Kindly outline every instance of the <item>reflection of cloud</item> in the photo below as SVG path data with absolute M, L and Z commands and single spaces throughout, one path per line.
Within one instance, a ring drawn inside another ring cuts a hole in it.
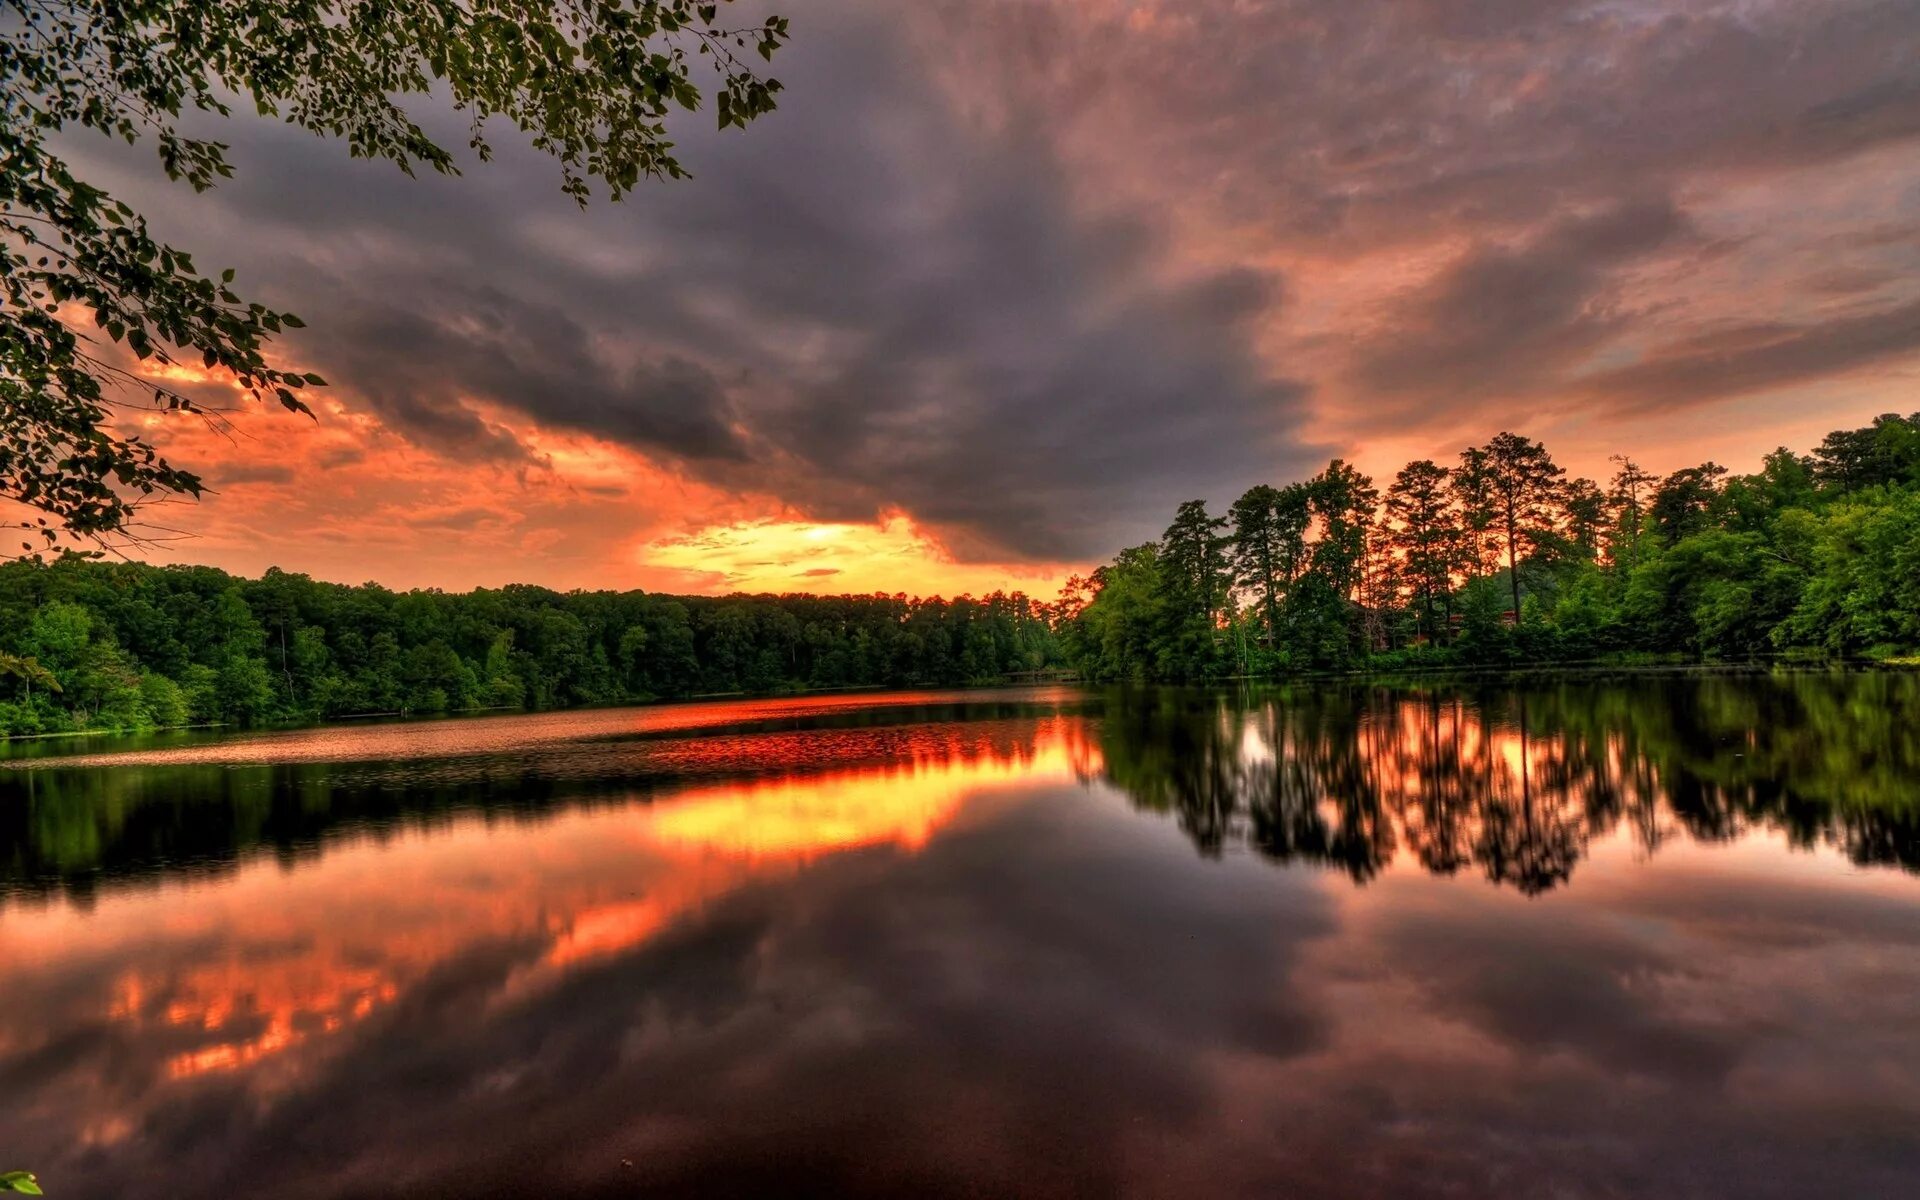
M 967 795 L 985 785 L 1067 779 L 1073 768 L 1058 724 L 1043 722 L 1032 757 L 959 759 L 943 758 L 834 774 L 826 782 L 810 777 L 780 779 L 682 796 L 674 804 L 648 814 L 649 837 L 678 852 L 716 852 L 748 858 L 799 857 L 885 842 L 916 851 L 949 821 Z
M 1144 708 L 927 726 L 831 725 L 818 700 L 705 708 L 714 737 L 664 740 L 673 761 L 701 768 L 732 755 L 774 759 L 783 774 L 535 822 L 438 816 L 332 845 L 320 857 L 102 897 L 89 912 L 63 902 L 8 907 L 4 927 L 15 970 L 0 997 L 0 1142 L 23 1149 L 68 1196 L 124 1196 L 163 1171 L 178 1196 L 468 1195 L 478 1179 L 558 1194 L 1293 1195 L 1323 1200 L 1532 1192 L 1576 1196 L 1898 1195 L 1917 1165 L 1910 1120 L 1920 1109 L 1920 959 L 1912 953 L 1920 885 L 1900 875 L 1853 875 L 1832 851 L 1788 856 L 1772 837 L 1637 860 L 1628 829 L 1595 837 L 1577 887 L 1532 899 L 1467 878 L 1387 871 L 1367 887 L 1230 853 L 1209 861 L 1090 779 L 1147 768 L 1098 754 L 1116 727 L 1178 765 L 1355 764 L 1312 747 L 1311 728 L 1384 763 L 1380 781 L 1416 801 L 1434 783 L 1421 749 L 1440 735 L 1512 790 L 1556 786 L 1565 756 L 1503 719 L 1340 721 L 1338 703 L 1295 705 L 1297 724 L 1259 726 L 1256 749 L 1150 725 L 1180 702 L 1164 693 Z M 621 739 L 613 714 L 582 714 L 596 742 Z M 409 765 L 453 790 L 444 755 Z M 1610 757 L 1632 757 L 1625 735 L 1596 740 Z M 1331 788 L 1352 776 L 1300 776 Z
M 288 881 L 269 868 L 248 870 L 186 906 L 162 895 L 84 915 L 67 909 L 8 913 L 9 933 L 51 961 L 70 955 L 130 959 L 139 964 L 112 978 L 99 1008 L 130 1046 L 168 1049 L 145 1083 L 240 1071 L 261 1091 L 282 1092 L 337 1048 L 331 1041 L 391 1008 L 478 944 L 500 942 L 541 948 L 500 984 L 500 1002 L 517 1003 L 554 986 L 578 964 L 630 952 L 698 909 L 759 879 L 788 877 L 801 864 L 848 849 L 886 846 L 916 853 L 980 790 L 1071 778 L 1063 726 L 1048 720 L 1008 743 L 1006 727 L 983 722 L 975 740 L 930 731 L 919 753 L 891 766 L 865 766 L 692 790 L 644 808 L 566 817 L 516 841 L 512 862 L 491 861 L 484 831 L 347 851 Z M 831 710 L 839 700 L 736 704 L 733 715 Z M 0 1044 L 18 1053 L 45 1031 L 8 1030 L 0 1004 Z M 728 754 L 752 756 L 751 739 L 714 738 Z M 669 716 L 696 721 L 714 705 L 670 712 Z

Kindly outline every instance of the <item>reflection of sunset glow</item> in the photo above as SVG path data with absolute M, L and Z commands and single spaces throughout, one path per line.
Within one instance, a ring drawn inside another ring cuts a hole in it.
M 850 772 L 836 778 L 832 788 L 821 788 L 814 779 L 781 779 L 708 793 L 696 793 L 658 812 L 650 822 L 651 834 L 663 846 L 685 851 L 702 850 L 750 858 L 782 857 L 807 858 L 834 851 L 885 843 L 917 851 L 951 818 L 971 789 L 1025 778 L 1065 778 L 1073 774 L 1064 740 L 1044 740 L 1031 760 L 930 760 L 899 767 Z
M 228 1040 L 179 1054 L 167 1063 L 167 1074 L 175 1078 L 248 1066 L 316 1034 L 331 1033 L 370 1014 L 378 1005 L 391 1002 L 399 994 L 396 984 L 373 968 L 341 963 L 294 959 L 278 970 L 263 970 L 259 964 L 224 961 L 187 971 L 172 981 L 174 994 L 161 1015 L 166 1024 L 193 1028 Z M 137 996 L 142 988 L 136 979 L 126 989 Z
M 1060 721 L 1041 721 L 1031 756 L 929 757 L 899 766 L 838 772 L 827 778 L 795 777 L 694 791 L 639 816 L 639 840 L 676 864 L 669 877 L 645 899 L 599 906 L 578 912 L 557 926 L 559 933 L 545 963 L 557 966 L 623 951 L 649 940 L 686 911 L 752 877 L 782 873 L 825 854 L 884 845 L 915 853 L 951 822 L 968 796 L 984 788 L 1026 781 L 1043 782 L 1075 777 L 1071 743 Z M 523 991 L 529 981 L 522 977 L 513 990 Z
M 112 958 L 129 963 L 96 1003 L 107 1020 L 167 1051 L 154 1066 L 160 1077 L 181 1081 L 200 1075 L 246 1071 L 255 1090 L 271 1091 L 294 1079 L 345 1030 L 376 1017 L 441 966 L 487 943 L 519 948 L 496 990 L 496 1004 L 517 1004 L 584 963 L 632 951 L 744 885 L 785 876 L 837 851 L 890 846 L 909 854 L 923 849 L 982 789 L 1074 778 L 1075 760 L 1065 721 L 1047 720 L 1010 737 L 1008 727 L 983 724 L 959 740 L 944 730 L 906 763 L 701 788 L 644 807 L 569 813 L 536 827 L 496 831 L 480 823 L 340 847 L 292 875 L 259 863 L 215 884 L 114 897 L 87 913 L 63 906 L 8 912 L 9 946 L 42 962 Z M 101 1131 L 138 1127 L 102 1097 Z M 32 1044 L 35 1029 L 0 1027 L 0 1041 Z M 510 858 L 497 853 L 501 835 L 514 840 Z

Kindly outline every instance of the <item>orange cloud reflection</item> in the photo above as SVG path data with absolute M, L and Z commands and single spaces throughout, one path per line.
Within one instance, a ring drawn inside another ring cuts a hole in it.
M 650 805 L 570 812 L 533 827 L 494 828 L 479 821 L 332 846 L 321 859 L 292 872 L 259 862 L 220 880 L 109 896 L 88 912 L 61 904 L 7 914 L 9 950 L 47 964 L 118 963 L 118 974 L 102 978 L 88 1020 L 106 1019 L 151 1060 L 153 1076 L 180 1084 L 197 1076 L 245 1072 L 250 1089 L 268 1095 L 299 1078 L 351 1030 L 378 1017 L 433 974 L 464 958 L 499 954 L 503 970 L 489 1005 L 510 1006 L 550 987 L 584 963 L 618 955 L 653 941 L 736 890 L 805 870 L 825 857 L 862 848 L 917 854 L 985 793 L 1012 784 L 1070 780 L 1086 769 L 1086 750 L 1057 718 L 1014 728 L 988 723 L 966 738 L 936 740 L 907 762 L 700 788 Z M 164 1102 L 165 1090 L 107 1073 L 86 1082 L 102 1129 L 139 1129 L 139 1105 Z M 57 1035 L 30 996 L 0 1007 L 0 1043 L 20 1048 Z

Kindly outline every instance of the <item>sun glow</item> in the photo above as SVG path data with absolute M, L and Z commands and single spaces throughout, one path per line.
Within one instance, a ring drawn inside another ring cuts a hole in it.
M 820 522 L 786 518 L 748 520 L 710 526 L 693 533 L 659 538 L 640 547 L 636 557 L 643 568 L 680 574 L 679 586 L 708 591 L 847 593 L 984 594 L 996 591 L 1022 591 L 1045 599 L 1054 596 L 1077 564 L 960 562 L 944 541 L 903 512 L 893 510 L 872 523 Z

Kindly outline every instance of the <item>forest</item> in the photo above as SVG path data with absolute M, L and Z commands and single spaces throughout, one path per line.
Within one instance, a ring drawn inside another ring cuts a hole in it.
M 133 730 L 200 723 L 259 724 L 373 714 L 427 714 L 491 708 L 547 708 L 714 695 L 879 686 L 958 685 L 998 681 L 1045 665 L 1056 652 L 1052 609 L 1021 594 L 922 600 L 899 596 L 670 596 L 637 592 L 560 592 L 520 585 L 455 594 L 340 585 L 270 569 L 261 579 L 243 579 L 215 569 L 67 559 L 0 564 L 0 731 L 16 735 L 91 729 Z
M 1608 484 L 1568 476 L 1541 443 L 1505 432 L 1447 464 L 1411 462 L 1384 487 L 1338 459 L 1310 481 L 1251 488 L 1219 516 L 1198 500 L 1181 505 L 1162 539 L 1126 550 L 1049 601 L 998 593 L 984 597 L 737 595 L 720 597 L 552 590 L 522 585 L 457 594 L 334 584 L 276 570 L 251 580 L 213 569 L 67 558 L 0 563 L 0 734 L 16 735 L 562 706 L 843 688 L 978 685 L 1068 669 L 1091 681 L 1199 681 L 1348 670 L 1658 659 L 1899 658 L 1920 650 L 1920 413 L 1833 433 L 1806 455 L 1780 448 L 1746 476 L 1709 462 L 1657 477 L 1622 455 Z
M 1712 461 L 1657 477 L 1623 454 L 1607 484 L 1569 476 L 1544 445 L 1504 431 L 1447 466 L 1426 459 L 1408 464 L 1384 487 L 1339 459 L 1307 482 L 1251 488 L 1218 516 L 1196 500 L 1181 505 L 1161 540 L 1130 548 L 1065 590 L 1057 626 L 1065 658 L 1090 680 L 1185 681 L 1347 669 L 1648 659 L 1737 660 L 1781 656 L 1893 660 L 1920 649 L 1920 414 L 1880 416 L 1867 427 L 1830 433 L 1809 455 L 1778 448 L 1751 474 L 1735 475 Z

